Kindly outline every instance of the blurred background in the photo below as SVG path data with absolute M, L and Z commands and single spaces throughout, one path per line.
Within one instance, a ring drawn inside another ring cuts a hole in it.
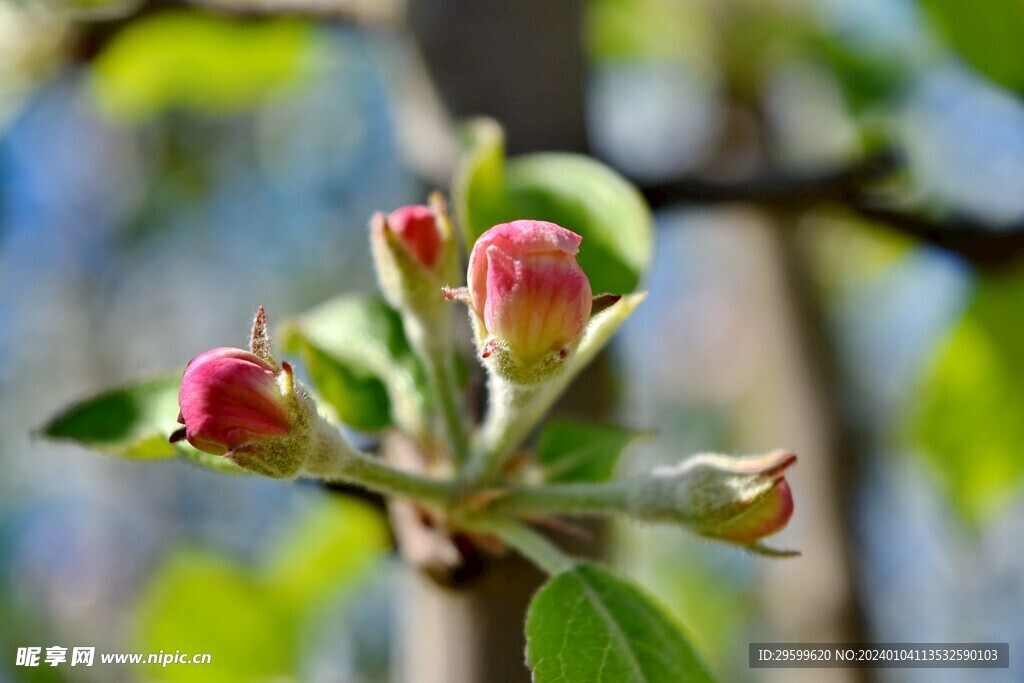
M 748 641 L 1008 642 L 1017 654 L 1024 648 L 1024 161 L 1024 5 L 1018 0 L 564 0 L 387 0 L 0 0 L 0 621 L 0 681 L 389 681 L 394 669 L 393 623 L 403 612 L 388 532 L 376 510 L 318 487 L 218 474 L 188 462 L 128 463 L 32 436 L 61 407 L 118 383 L 178 367 L 207 347 L 244 344 L 255 306 L 265 305 L 273 323 L 343 291 L 374 289 L 365 231 L 370 213 L 420 201 L 430 188 L 446 187 L 458 152 L 458 121 L 483 113 L 502 121 L 511 153 L 556 149 L 592 153 L 640 185 L 656 212 L 658 239 L 647 301 L 616 341 L 598 408 L 609 420 L 655 433 L 622 459 L 626 473 L 702 451 L 753 453 L 788 446 L 802 458 L 790 477 L 797 503 L 794 519 L 773 545 L 802 550 L 800 560 L 770 561 L 663 528 L 614 528 L 611 562 L 644 583 L 675 612 L 722 681 L 1012 681 L 1020 670 L 749 670 Z M 15 667 L 16 647 L 95 645 L 99 651 L 211 651 L 214 667 Z

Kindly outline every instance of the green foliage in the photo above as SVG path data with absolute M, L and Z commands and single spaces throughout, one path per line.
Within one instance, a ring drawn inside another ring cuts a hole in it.
M 424 373 L 406 339 L 400 316 L 379 297 L 364 295 L 346 295 L 327 302 L 287 323 L 283 329 L 282 340 L 286 352 L 301 354 L 320 397 L 337 412 L 339 419 L 356 429 L 369 431 L 382 429 L 394 423 L 413 433 L 418 433 L 424 410 Z
M 313 30 L 308 24 L 288 19 L 245 21 L 190 11 L 168 11 L 133 21 L 115 36 L 94 62 L 94 90 L 99 106 L 116 118 L 142 119 L 175 107 L 209 115 L 229 113 L 253 106 L 300 75 L 309 52 Z
M 472 245 L 480 234 L 495 224 L 518 219 L 548 220 L 574 231 L 583 237 L 579 261 L 590 280 L 595 293 L 626 293 L 635 290 L 650 261 L 653 245 L 652 219 L 644 200 L 634 187 L 609 168 L 587 157 L 560 153 L 531 154 L 504 162 L 504 134 L 494 121 L 482 120 L 470 124 L 469 145 L 453 184 L 452 192 L 456 213 L 467 244 Z
M 300 333 L 289 337 L 288 352 L 301 354 L 319 398 L 332 407 L 341 421 L 357 429 L 368 431 L 379 430 L 391 425 L 390 404 L 386 389 L 377 377 L 353 367 L 308 340 Z
M 655 561 L 646 563 L 652 568 L 653 574 L 648 585 L 675 613 L 685 614 L 692 644 L 724 679 L 730 680 L 729 672 L 737 677 L 748 671 L 746 662 L 736 662 L 736 644 L 747 639 L 757 607 L 749 585 L 724 567 L 711 561 L 702 540 L 679 535 L 675 529 L 645 529 L 645 551 L 655 556 Z
M 257 680 L 295 680 L 301 654 L 301 637 L 305 621 L 327 600 L 340 591 L 350 591 L 384 553 L 389 541 L 383 520 L 364 505 L 355 501 L 332 498 L 326 499 L 289 530 L 289 534 L 269 550 L 264 565 L 251 568 L 207 552 L 183 551 L 173 555 L 152 577 L 137 605 L 137 644 L 140 651 L 157 652 L 210 653 L 211 663 L 202 666 L 202 680 L 214 683 L 246 683 Z M 193 666 L 170 665 L 165 668 L 149 667 L 146 673 L 161 681 L 196 681 Z
M 261 574 L 263 585 L 277 596 L 278 600 L 294 610 L 309 610 L 340 584 L 348 586 L 366 573 L 386 551 L 390 542 L 389 532 L 383 519 L 374 509 L 350 500 L 340 500 L 336 496 L 310 512 L 302 523 L 288 533 L 268 556 Z
M 218 470 L 236 473 L 242 471 L 227 459 L 203 453 L 191 447 L 187 442 L 169 443 L 169 435 L 179 427 L 175 420 L 178 413 L 178 393 L 182 375 L 177 372 L 114 389 L 72 405 L 45 425 L 40 432 L 50 438 L 71 441 L 122 458 L 136 460 L 161 459 L 182 456 Z
M 800 50 L 810 59 L 827 66 L 838 81 L 848 105 L 856 113 L 861 113 L 883 102 L 888 102 L 899 96 L 911 77 L 910 65 L 901 62 L 896 55 L 845 43 L 839 36 L 809 27 L 805 34 L 799 37 Z
M 1021 37 L 1024 33 L 1024 4 L 1019 0 L 975 0 L 969 3 L 958 0 L 922 0 L 923 5 L 939 31 L 962 57 L 984 75 L 1003 86 L 1020 91 L 1024 90 L 1024 54 L 1021 47 Z
M 1024 460 L 1021 456 L 1021 446 L 1024 442 L 1024 342 L 1020 329 L 1020 303 L 1024 294 L 1024 275 L 1018 274 L 982 279 L 964 316 L 940 347 L 919 388 L 915 411 L 911 418 L 911 435 L 957 509 L 968 522 L 979 523 L 998 511 L 1024 484 Z
M 144 651 L 159 652 L 210 653 L 212 663 L 202 666 L 202 679 L 213 683 L 229 683 L 283 678 L 292 666 L 295 645 L 286 616 L 272 602 L 267 600 L 252 577 L 241 568 L 215 555 L 196 552 L 182 552 L 162 567 L 151 580 L 139 604 L 139 641 Z M 190 666 L 168 666 L 167 668 L 149 667 L 148 674 L 169 681 L 195 681 L 196 672 Z
M 676 0 L 590 0 L 587 7 L 586 22 L 588 49 L 591 58 L 598 61 L 652 61 L 656 60 L 691 61 L 695 58 L 705 59 L 712 48 L 713 27 L 702 3 Z
M 636 436 L 633 431 L 616 426 L 585 424 L 567 420 L 552 420 L 545 425 L 540 435 L 537 448 L 538 463 L 543 467 L 550 482 L 601 482 L 611 479 L 620 455 Z
M 557 575 L 538 592 L 530 606 L 527 619 L 527 660 L 537 683 L 619 683 L 626 680 L 635 683 L 678 683 L 712 680 L 677 624 L 661 605 L 634 585 L 599 566 L 582 564 Z

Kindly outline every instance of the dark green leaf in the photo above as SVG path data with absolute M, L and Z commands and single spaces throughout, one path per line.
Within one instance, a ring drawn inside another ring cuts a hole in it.
M 984 75 L 1003 86 L 1020 91 L 1024 88 L 1024 51 L 1021 46 L 1021 37 L 1024 33 L 1024 3 L 1019 0 L 974 0 L 968 3 L 961 0 L 922 0 L 923 5 L 940 32 L 962 57 Z
M 526 617 L 527 659 L 536 683 L 682 683 L 713 680 L 702 664 L 677 623 L 658 602 L 634 585 L 600 566 L 583 564 L 555 576 L 534 597 Z
M 141 381 L 109 391 L 71 406 L 44 426 L 40 433 L 50 438 L 72 441 L 117 457 L 138 460 L 170 458 L 177 456 L 187 457 L 209 467 L 228 472 L 241 471 L 227 459 L 199 452 L 184 441 L 172 445 L 168 440 L 171 433 L 181 426 L 175 421 L 179 411 L 178 401 L 181 373 L 176 372 L 160 377 Z
M 552 420 L 545 425 L 538 441 L 537 458 L 546 473 L 549 482 L 597 482 L 606 481 L 612 477 L 619 457 L 625 448 L 636 436 L 631 430 L 609 425 L 593 425 L 564 420 Z
M 1024 437 L 1024 375 L 1021 364 L 1024 353 L 1024 338 L 1021 334 L 1020 302 L 1024 296 L 1024 276 L 1018 274 L 982 280 L 965 315 L 940 347 L 921 384 L 911 419 L 912 437 L 958 510 L 969 521 L 977 523 L 999 510 L 1024 485 L 1024 459 L 1020 456 Z
M 349 295 L 329 301 L 286 324 L 282 337 L 286 352 L 301 354 L 319 396 L 336 411 L 339 419 L 358 430 L 379 430 L 395 422 L 414 434 L 418 432 L 424 411 L 423 373 L 406 339 L 400 316 L 380 298 L 363 295 Z
M 362 372 L 308 341 L 300 334 L 290 338 L 288 351 L 301 354 L 311 380 L 317 391 L 317 397 L 332 407 L 341 421 L 357 429 L 368 431 L 383 429 L 391 424 L 390 404 L 385 386 L 377 377 L 366 372 Z
M 579 260 L 590 280 L 595 293 L 629 293 L 636 288 L 650 261 L 653 239 L 650 213 L 642 197 L 628 181 L 595 160 L 579 155 L 556 153 L 531 154 L 504 162 L 504 142 L 500 128 L 492 121 L 477 121 L 471 127 L 471 147 L 461 163 L 452 192 L 462 231 L 467 244 L 471 245 L 481 233 L 498 223 L 519 219 L 533 219 L 554 222 L 583 236 Z
M 810 29 L 796 38 L 807 53 L 807 58 L 830 67 L 840 86 L 851 109 L 857 113 L 865 112 L 880 103 L 891 102 L 906 86 L 911 74 L 910 66 L 900 61 L 896 55 L 841 40 L 842 35 Z

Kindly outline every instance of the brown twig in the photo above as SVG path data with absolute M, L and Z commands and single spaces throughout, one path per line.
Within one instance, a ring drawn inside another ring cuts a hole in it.
M 675 204 L 707 204 L 741 202 L 754 203 L 769 207 L 798 208 L 822 202 L 836 203 L 870 221 L 883 224 L 891 229 L 957 255 L 973 265 L 984 268 L 1006 267 L 1024 257 L 1024 224 L 1004 226 L 997 230 L 973 218 L 951 215 L 944 218 L 934 218 L 912 210 L 894 206 L 878 199 L 873 193 L 873 186 L 900 169 L 901 164 L 897 155 L 887 150 L 842 168 L 807 174 L 767 174 L 757 178 L 736 182 L 720 182 L 697 178 L 683 178 L 667 182 L 643 185 L 641 190 L 653 209 Z

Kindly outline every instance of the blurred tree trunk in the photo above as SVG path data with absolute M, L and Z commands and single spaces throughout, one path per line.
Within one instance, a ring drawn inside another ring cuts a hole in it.
M 855 482 L 855 446 L 846 435 L 836 401 L 834 369 L 820 312 L 793 242 L 793 223 L 799 217 L 791 212 L 741 212 L 736 221 L 746 233 L 742 242 L 748 253 L 743 262 L 750 268 L 750 310 L 755 312 L 763 356 L 761 373 L 739 411 L 740 438 L 749 452 L 763 451 L 766 444 L 792 448 L 801 458 L 788 476 L 796 496 L 796 512 L 779 545 L 794 546 L 804 554 L 796 560 L 764 564 L 762 594 L 773 637 L 783 642 L 866 642 L 854 553 L 854 532 L 849 501 Z M 820 669 L 781 669 L 762 671 L 764 681 L 808 682 L 825 680 Z M 870 671 L 862 669 L 830 669 L 826 680 L 842 683 L 868 680 Z
M 454 118 L 486 115 L 498 119 L 506 129 L 508 149 L 512 154 L 535 150 L 585 151 L 587 147 L 584 121 L 585 55 L 583 41 L 583 0 L 446 0 L 409 0 L 408 18 L 434 83 Z
M 408 18 L 433 83 L 454 120 L 483 115 L 495 117 L 505 127 L 507 150 L 512 154 L 541 150 L 586 151 L 584 118 L 585 61 L 582 25 L 583 0 L 452 0 L 445 2 L 410 0 Z M 410 568 L 405 575 L 401 605 L 402 636 L 398 662 L 399 680 L 408 683 L 524 683 L 531 679 L 525 663 L 524 617 L 531 597 L 543 581 L 544 575 L 520 558 L 511 556 L 487 562 L 474 577 L 444 585 L 422 572 Z M 609 376 L 606 360 L 576 383 L 589 386 L 585 395 L 575 389 L 567 399 L 569 410 L 588 412 L 592 420 L 608 412 L 611 391 L 594 391 L 594 384 Z M 599 531 L 577 550 L 593 554 L 601 548 Z
M 543 580 L 543 575 L 529 563 L 514 555 L 491 563 L 480 575 L 462 585 L 443 586 L 424 573 L 412 567 L 404 568 L 399 620 L 401 630 L 396 680 L 409 683 L 527 683 L 531 678 L 525 662 L 524 614 L 530 598 Z

